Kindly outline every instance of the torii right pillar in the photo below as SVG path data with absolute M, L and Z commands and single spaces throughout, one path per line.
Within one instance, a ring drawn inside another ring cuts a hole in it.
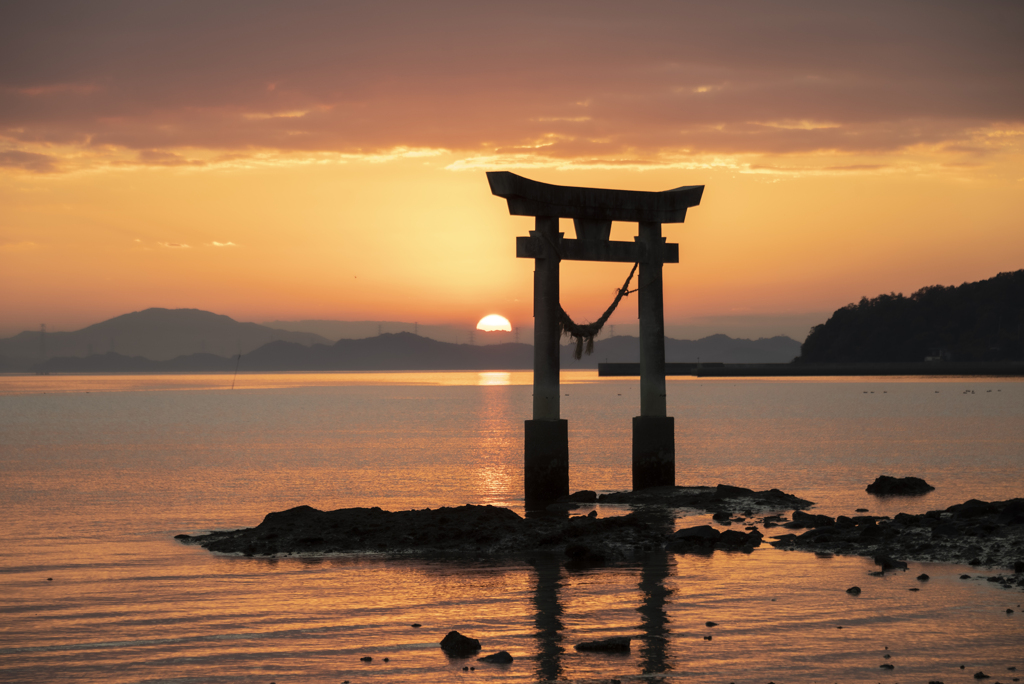
M 636 240 L 644 245 L 647 258 L 640 262 L 638 282 L 638 310 L 640 341 L 640 416 L 633 417 L 632 444 L 632 490 L 661 486 L 675 486 L 674 418 L 667 415 L 663 293 L 663 239 L 660 223 L 640 222 Z

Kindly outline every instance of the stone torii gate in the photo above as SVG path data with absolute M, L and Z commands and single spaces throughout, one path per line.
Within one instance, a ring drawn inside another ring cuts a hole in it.
M 638 291 L 641 390 L 640 415 L 633 418 L 632 457 L 632 489 L 675 484 L 674 418 L 667 416 L 666 393 L 662 265 L 679 261 L 678 244 L 667 244 L 660 230 L 663 223 L 683 223 L 687 208 L 699 205 L 704 186 L 687 186 L 661 192 L 630 191 L 550 185 L 502 171 L 486 173 L 492 193 L 507 200 L 510 215 L 535 217 L 535 230 L 516 239 L 517 258 L 534 258 L 534 353 L 533 418 L 525 423 L 525 498 L 528 505 L 553 501 L 569 493 L 568 444 L 567 421 L 560 418 L 559 361 L 559 262 L 563 260 L 639 263 Z M 633 242 L 610 241 L 611 221 L 637 222 L 640 228 Z M 572 218 L 577 239 L 566 239 L 559 231 L 559 218 Z

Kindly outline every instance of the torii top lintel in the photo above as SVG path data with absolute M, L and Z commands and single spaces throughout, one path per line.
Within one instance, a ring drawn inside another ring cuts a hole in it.
M 506 171 L 486 172 L 493 195 L 507 199 L 510 215 L 568 218 L 589 220 L 658 223 L 680 223 L 684 221 L 687 207 L 698 206 L 705 186 L 687 186 L 659 192 L 619 190 L 552 185 L 531 180 Z

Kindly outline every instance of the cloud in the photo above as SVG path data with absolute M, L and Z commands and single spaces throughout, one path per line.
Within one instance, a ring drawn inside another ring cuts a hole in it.
M 175 249 L 187 249 L 191 248 L 190 245 L 182 243 L 158 242 L 157 244 L 162 247 L 166 248 Z
M 649 2 L 627 8 L 617 3 L 349 2 L 345 3 L 199 2 L 154 3 L 100 2 L 52 13 L 45 4 L 23 3 L 0 28 L 0 136 L 30 153 L 45 145 L 75 143 L 83 154 L 112 149 L 135 150 L 137 163 L 168 166 L 198 164 L 203 155 L 181 156 L 185 149 L 221 154 L 305 154 L 386 155 L 393 150 L 449 150 L 472 157 L 542 152 L 549 159 L 658 164 L 685 155 L 885 154 L 922 145 L 976 146 L 982 129 L 1024 132 L 1024 62 L 1018 28 L 1024 24 L 1024 3 L 870 2 L 848 5 L 802 1 L 740 1 L 731 3 Z M 27 157 L 19 169 L 55 170 L 54 161 Z M 986 137 L 988 149 L 1017 144 Z
M 58 170 L 57 161 L 54 157 L 48 155 L 18 150 L 0 151 L 0 167 L 16 168 L 37 173 L 50 173 Z
M 156 166 L 204 166 L 206 162 L 198 160 L 192 160 L 184 158 L 178 154 L 163 150 L 147 149 L 137 151 L 137 163 L 145 165 Z
M 210 244 L 215 247 L 233 247 L 238 246 L 233 242 L 224 242 L 212 241 Z

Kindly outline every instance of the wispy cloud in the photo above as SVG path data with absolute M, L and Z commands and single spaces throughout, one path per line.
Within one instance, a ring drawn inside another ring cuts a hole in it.
M 0 167 L 14 168 L 37 173 L 50 173 L 58 170 L 57 158 L 49 155 L 19 150 L 0 151 Z
M 190 245 L 182 243 L 161 242 L 156 243 L 163 248 L 176 249 L 187 249 L 191 248 Z
M 214 247 L 233 247 L 238 246 L 233 242 L 223 242 L 213 241 L 209 244 Z

